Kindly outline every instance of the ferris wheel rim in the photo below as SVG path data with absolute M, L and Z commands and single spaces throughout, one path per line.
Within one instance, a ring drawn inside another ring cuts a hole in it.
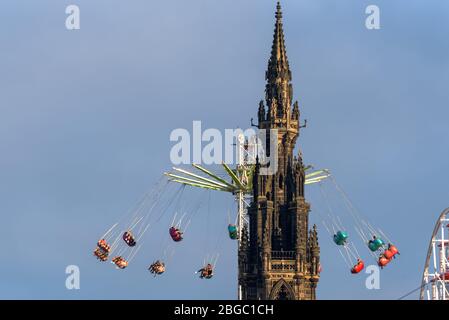
M 429 267 L 430 259 L 434 250 L 434 240 L 441 226 L 441 222 L 443 218 L 449 215 L 449 207 L 445 209 L 444 209 L 439 216 L 434 228 L 432 235 L 430 240 L 423 272 L 420 293 L 420 300 L 424 300 L 425 287 L 427 286 L 428 282 L 427 280 Z

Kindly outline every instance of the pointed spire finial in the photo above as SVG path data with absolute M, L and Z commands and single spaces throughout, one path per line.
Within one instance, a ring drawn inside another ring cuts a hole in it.
M 279 2 L 278 0 L 277 5 L 276 19 L 278 22 L 282 20 L 282 14 L 280 0 Z
M 273 101 L 277 101 L 279 112 L 275 111 L 280 115 L 285 116 L 290 113 L 290 108 L 293 92 L 290 84 L 291 80 L 291 74 L 286 50 L 283 27 L 281 6 L 279 0 L 277 4 L 275 30 L 274 28 L 273 42 L 270 57 L 268 63 L 268 68 L 266 74 L 266 78 L 267 82 L 265 91 L 267 104 L 270 110 L 272 106 Z M 289 112 L 283 112 L 287 110 Z

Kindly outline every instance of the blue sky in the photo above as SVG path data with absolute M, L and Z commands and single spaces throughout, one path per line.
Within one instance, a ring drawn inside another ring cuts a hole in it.
M 176 128 L 191 128 L 193 120 L 202 120 L 204 127 L 221 129 L 249 126 L 249 119 L 256 116 L 258 103 L 264 96 L 264 77 L 272 41 L 275 2 L 262 0 L 232 1 L 198 0 L 136 1 L 9 1 L 0 2 L 0 224 L 3 236 L 2 252 L 8 263 L 2 264 L 0 276 L 0 298 L 117 299 L 234 299 L 236 295 L 236 256 L 234 241 L 223 241 L 216 277 L 210 281 L 199 281 L 193 273 L 204 258 L 203 240 L 209 236 L 213 243 L 226 224 L 226 211 L 233 206 L 231 196 L 212 194 L 213 209 L 209 220 L 204 209 L 192 223 L 190 237 L 178 247 L 169 271 L 162 277 L 154 280 L 145 269 L 160 250 L 159 243 L 167 234 L 164 222 L 148 235 L 148 243 L 128 269 L 121 272 L 95 261 L 91 254 L 97 238 L 132 206 L 170 166 L 170 132 Z M 323 267 L 318 293 L 320 299 L 394 299 L 419 285 L 427 246 L 435 220 L 448 203 L 448 182 L 449 52 L 449 2 L 433 0 L 351 0 L 284 0 L 283 5 L 286 43 L 293 76 L 294 97 L 299 100 L 302 117 L 309 121 L 298 142 L 306 162 L 331 169 L 360 211 L 398 243 L 402 256 L 381 273 L 381 290 L 366 290 L 364 284 L 367 275 L 351 276 L 313 211 L 310 218 L 319 225 Z M 76 3 L 81 8 L 81 31 L 65 30 L 65 6 Z M 379 5 L 381 12 L 381 30 L 374 31 L 365 29 L 365 7 L 371 4 Z M 81 272 L 81 290 L 65 289 L 65 267 L 70 264 L 79 265 Z M 311 201 L 317 192 L 308 189 Z

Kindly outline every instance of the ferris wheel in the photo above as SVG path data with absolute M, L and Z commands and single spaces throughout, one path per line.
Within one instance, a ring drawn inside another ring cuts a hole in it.
M 449 208 L 446 208 L 441 214 L 437 221 L 430 241 L 425 264 L 422 281 L 420 296 L 420 300 L 449 300 L 449 229 Z

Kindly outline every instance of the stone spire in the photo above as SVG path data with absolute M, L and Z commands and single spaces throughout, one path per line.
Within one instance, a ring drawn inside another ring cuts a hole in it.
M 268 68 L 266 74 L 266 78 L 267 82 L 265 91 L 266 95 L 266 102 L 269 110 L 276 106 L 276 110 L 272 110 L 272 114 L 278 118 L 286 116 L 290 114 L 290 107 L 293 93 L 291 83 L 292 78 L 286 51 L 284 36 L 281 7 L 280 2 L 277 3 L 276 20 L 271 55 L 268 64 Z
M 309 215 L 310 207 L 304 196 L 305 173 L 301 154 L 294 158 L 295 144 L 300 132 L 300 108 L 297 102 L 293 103 L 292 95 L 291 74 L 287 57 L 283 30 L 281 6 L 278 1 L 277 6 L 273 43 L 266 73 L 265 103 L 261 101 L 258 107 L 258 129 L 273 130 L 277 133 L 277 171 L 273 174 L 262 174 L 262 169 L 268 165 L 260 163 L 257 159 L 253 174 L 253 199 L 248 208 L 248 229 L 245 228 L 242 245 L 239 249 L 239 282 L 242 286 L 242 299 L 316 299 L 315 289 L 319 280 L 320 252 L 316 227 L 309 231 Z M 270 150 L 271 137 L 267 135 L 266 150 Z

